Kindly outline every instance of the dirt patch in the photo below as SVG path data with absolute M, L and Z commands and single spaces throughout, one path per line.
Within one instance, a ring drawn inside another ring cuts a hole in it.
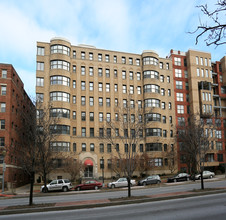
M 22 209 L 37 208 L 47 207 L 51 207 L 55 206 L 55 203 L 48 203 L 46 204 L 40 204 L 26 205 L 11 206 L 10 206 L 4 209 L 5 210 L 18 209 Z

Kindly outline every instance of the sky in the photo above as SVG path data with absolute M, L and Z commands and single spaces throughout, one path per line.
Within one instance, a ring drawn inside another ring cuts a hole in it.
M 200 38 L 198 45 L 194 44 L 196 35 L 187 33 L 194 31 L 198 25 L 206 20 L 197 5 L 206 4 L 206 2 L 211 9 L 217 0 L 0 0 L 0 25 L 1 29 L 0 44 L 0 63 L 5 63 L 12 64 L 24 83 L 24 87 L 27 93 L 31 98 L 35 98 L 36 68 L 36 51 L 37 41 L 48 42 L 55 37 L 62 37 L 68 39 L 72 45 L 85 44 L 92 45 L 97 48 L 109 50 L 141 54 L 143 50 L 154 50 L 158 53 L 160 57 L 166 57 L 169 53 L 171 49 L 178 50 L 185 52 L 190 49 L 205 51 L 212 53 L 212 61 L 220 60 L 224 56 L 226 56 L 226 49 L 224 45 L 217 47 L 213 46 L 207 47 L 204 41 L 204 38 Z

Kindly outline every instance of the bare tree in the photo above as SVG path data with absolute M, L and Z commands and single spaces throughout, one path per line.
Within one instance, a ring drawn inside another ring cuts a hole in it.
M 139 145 L 143 140 L 143 132 L 145 124 L 143 118 L 143 109 L 140 108 L 132 102 L 129 95 L 126 104 L 124 101 L 123 105 L 118 107 L 115 111 L 117 115 L 115 119 L 112 119 L 108 117 L 106 119 L 106 125 L 104 129 L 104 133 L 103 137 L 107 143 L 110 143 L 114 150 L 112 153 L 113 155 L 114 161 L 118 161 L 118 172 L 122 173 L 127 178 L 128 186 L 128 197 L 132 196 L 131 195 L 131 178 L 139 163 L 138 158 L 138 151 Z M 119 147 L 119 142 L 125 149 Z
M 12 140 L 10 148 L 15 155 L 17 155 L 17 160 L 19 165 L 22 169 L 24 171 L 29 175 L 30 179 L 30 188 L 29 201 L 29 205 L 33 205 L 33 188 L 35 172 L 35 165 L 36 161 L 37 151 L 35 144 L 36 132 L 35 133 L 36 125 L 36 110 L 35 105 L 31 102 L 29 106 L 30 107 L 28 112 L 24 112 L 23 106 L 19 105 L 17 106 L 20 108 L 18 112 L 19 112 L 21 120 L 20 123 L 20 129 L 17 130 L 19 138 L 18 140 L 20 144 L 16 144 Z
M 37 123 L 36 128 L 35 141 L 35 145 L 37 149 L 36 168 L 37 172 L 43 177 L 44 185 L 44 191 L 48 190 L 47 189 L 46 184 L 47 186 L 47 175 L 55 168 L 54 163 L 54 159 L 55 157 L 56 159 L 58 150 L 54 148 L 58 147 L 54 145 L 53 147 L 52 142 L 56 141 L 57 138 L 60 132 L 61 132 L 60 127 L 58 127 L 59 118 L 58 113 L 51 113 L 52 108 L 51 103 L 45 106 L 40 102 L 36 102 L 37 113 L 37 117 L 36 121 Z
M 198 34 L 196 37 L 196 44 L 198 44 L 199 38 L 202 36 L 207 35 L 205 41 L 207 46 L 214 45 L 218 46 L 226 43 L 225 39 L 226 35 L 225 30 L 226 32 L 226 21 L 225 17 L 226 9 L 226 0 L 218 0 L 216 4 L 214 5 L 216 6 L 214 10 L 209 9 L 207 4 L 198 6 L 196 7 L 200 8 L 203 14 L 208 17 L 209 20 L 206 22 L 202 22 L 200 19 L 200 24 L 194 32 L 189 32 L 193 34 L 198 32 Z
M 166 153 L 165 157 L 166 156 L 168 164 L 169 169 L 171 173 L 171 174 L 175 172 L 177 169 L 176 162 L 177 158 L 177 154 L 175 150 L 170 148 L 171 149 L 167 149 Z
M 154 158 L 150 158 L 150 157 L 145 151 L 143 154 L 139 155 L 138 161 L 139 160 L 138 168 L 137 169 L 139 170 L 141 177 L 143 174 L 147 175 L 147 172 L 152 169 L 153 169 L 154 165 L 153 161 L 152 163 L 153 159 Z
M 84 169 L 84 164 L 82 162 L 71 157 L 67 157 L 66 156 L 64 165 L 63 170 L 68 173 L 69 173 L 71 177 L 71 181 L 74 182 L 78 177 L 80 180 L 81 174 L 81 173 Z
M 212 128 L 211 126 L 206 124 L 203 119 L 200 119 L 198 115 L 194 115 L 190 117 L 190 122 L 179 128 L 177 133 L 178 137 L 178 140 L 181 144 L 181 153 L 184 157 L 185 162 L 187 163 L 188 169 L 190 169 L 191 174 L 195 176 L 196 171 L 199 171 L 201 175 L 201 189 L 205 189 L 204 188 L 203 176 L 204 164 L 206 160 L 206 155 L 209 149 L 210 143 L 212 137 L 211 132 Z

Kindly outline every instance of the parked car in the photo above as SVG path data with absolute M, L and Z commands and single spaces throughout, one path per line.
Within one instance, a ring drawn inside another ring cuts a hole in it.
M 75 190 L 79 191 L 82 190 L 88 190 L 93 189 L 97 190 L 101 188 L 102 187 L 102 183 L 95 180 L 89 180 L 87 181 L 82 184 L 77 185 L 75 188 Z
M 67 179 L 59 179 L 51 181 L 49 184 L 48 183 L 46 187 L 48 188 L 45 190 L 45 186 L 43 186 L 45 185 L 41 186 L 41 192 L 55 191 L 59 191 L 60 190 L 64 192 L 68 191 L 68 190 L 72 189 L 72 185 L 70 181 Z
M 169 183 L 172 182 L 187 181 L 191 179 L 189 178 L 191 178 L 189 174 L 185 173 L 180 173 L 172 177 L 167 179 L 168 184 Z
M 203 171 L 203 178 L 205 179 L 210 178 L 210 179 L 214 177 L 215 175 L 215 173 L 213 172 L 207 171 Z M 197 174 L 196 176 L 195 174 L 195 179 L 201 179 L 201 174 Z
M 117 181 L 108 183 L 108 188 L 123 187 L 127 187 L 128 185 L 127 178 L 119 178 Z M 130 180 L 131 186 L 132 186 L 136 185 L 136 181 L 134 180 Z
M 149 176 L 145 179 L 138 181 L 138 185 L 143 185 L 143 186 L 151 184 L 157 184 L 161 183 L 161 180 L 159 175 L 153 175 Z

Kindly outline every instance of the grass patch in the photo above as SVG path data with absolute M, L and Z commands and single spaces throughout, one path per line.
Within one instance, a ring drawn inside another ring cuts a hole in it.
M 215 190 L 223 190 L 219 188 L 205 188 L 203 189 L 193 189 L 192 192 L 207 192 Z
M 108 199 L 112 202 L 121 201 L 136 200 L 145 199 L 149 197 L 145 196 L 132 196 L 130 197 L 124 197 L 118 198 L 114 198 Z
M 55 206 L 55 203 L 46 203 L 42 204 L 38 204 L 26 205 L 24 205 L 10 206 L 6 208 L 5 209 L 5 210 L 18 209 L 22 209 L 37 208 L 47 207 L 51 207 Z

